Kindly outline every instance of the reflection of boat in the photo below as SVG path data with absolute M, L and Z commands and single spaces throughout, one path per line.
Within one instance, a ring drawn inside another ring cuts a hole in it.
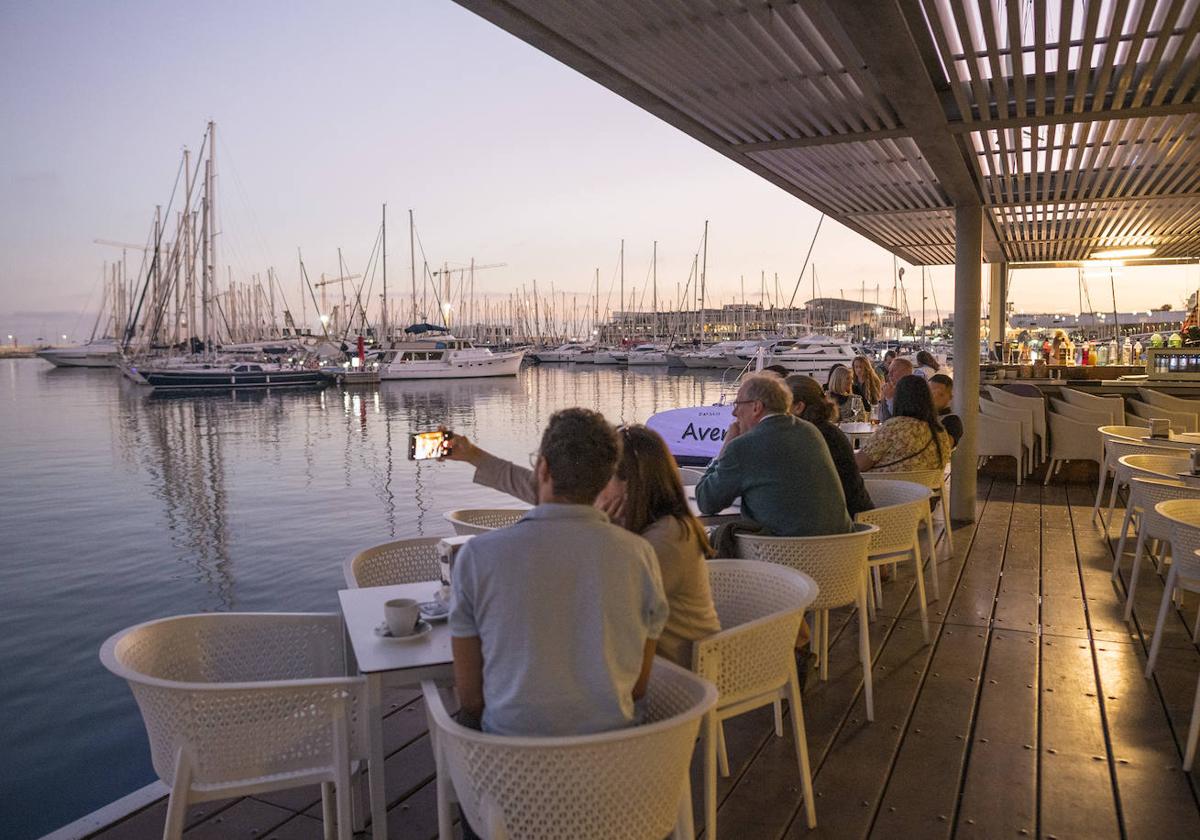
M 38 357 L 58 367 L 89 367 L 93 368 L 116 367 L 119 360 L 119 352 L 115 343 L 110 341 L 90 342 L 80 345 L 46 348 L 35 352 Z
M 286 367 L 277 364 L 239 363 L 226 365 L 203 365 L 184 367 L 143 368 L 136 371 L 155 390 L 221 390 L 257 388 L 322 387 L 329 383 L 319 370 Z
M 470 342 L 446 334 L 434 337 L 404 340 L 395 347 L 393 359 L 380 370 L 380 378 L 384 380 L 443 379 L 505 376 L 516 376 L 525 351 L 494 353 L 486 348 L 476 347 Z

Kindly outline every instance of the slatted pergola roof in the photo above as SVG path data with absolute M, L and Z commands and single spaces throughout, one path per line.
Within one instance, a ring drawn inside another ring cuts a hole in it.
M 1200 256 L 1200 107 L 1196 101 L 1200 69 L 1200 0 L 773 0 L 457 0 L 461 4 L 594 79 L 913 264 L 946 264 L 955 262 L 955 206 L 983 207 L 983 253 L 988 262 L 1076 262 L 1106 248 L 1153 246 L 1156 259 Z

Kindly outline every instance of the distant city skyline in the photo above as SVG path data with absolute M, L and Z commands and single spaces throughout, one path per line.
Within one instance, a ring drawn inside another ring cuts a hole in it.
M 302 249 L 310 276 L 337 273 L 339 246 L 352 272 L 361 272 L 376 236 L 381 203 L 389 206 L 389 281 L 408 283 L 407 210 L 411 207 L 430 263 L 506 263 L 477 277 L 478 292 L 502 297 L 537 280 L 540 289 L 590 294 L 599 267 L 602 298 L 618 309 L 613 282 L 620 239 L 626 240 L 626 293 L 647 283 L 653 241 L 657 240 L 660 301 L 675 301 L 709 220 L 708 301 L 758 300 L 761 273 L 791 296 L 820 213 L 589 80 L 446 0 L 343 5 L 212 2 L 202 7 L 136 1 L 117 5 L 41 2 L 0 8 L 0 120 L 11 129 L 0 136 L 0 337 L 87 337 L 104 263 L 121 254 L 92 240 L 145 241 L 156 204 L 166 205 L 183 146 L 197 151 L 207 119 L 216 119 L 223 268 L 243 282 L 273 266 L 286 290 L 299 289 L 296 249 Z M 812 251 L 821 296 L 891 300 L 893 255 L 827 219 Z M 1122 269 L 1113 281 L 1120 310 L 1180 306 L 1200 283 L 1200 266 Z M 1010 300 L 1023 311 L 1078 311 L 1080 296 L 1075 269 L 1014 272 Z M 929 317 L 953 309 L 953 268 L 930 267 Z M 1093 309 L 1112 310 L 1112 289 L 1106 275 L 1087 278 Z M 902 264 L 910 312 L 920 312 L 920 268 Z M 795 301 L 811 298 L 811 277 L 806 274 Z

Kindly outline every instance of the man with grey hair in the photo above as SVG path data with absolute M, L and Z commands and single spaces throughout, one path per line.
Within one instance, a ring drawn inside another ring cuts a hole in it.
M 756 374 L 743 378 L 734 403 L 734 421 L 727 431 L 721 451 L 696 487 L 696 500 L 702 514 L 711 515 L 729 506 L 740 495 L 742 515 L 760 524 L 767 533 L 777 536 L 812 536 L 848 532 L 852 527 L 840 481 L 826 443 L 815 426 L 790 414 L 791 394 L 784 381 L 772 374 Z

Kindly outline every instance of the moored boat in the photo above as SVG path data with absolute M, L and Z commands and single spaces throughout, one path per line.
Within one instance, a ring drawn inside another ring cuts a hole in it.
M 205 364 L 134 369 L 140 378 L 157 391 L 216 390 L 267 388 L 322 387 L 329 383 L 320 370 L 285 366 L 277 364 L 242 362 L 230 364 Z
M 469 341 L 447 334 L 411 339 L 400 342 L 393 348 L 394 354 L 389 362 L 380 368 L 380 378 L 384 380 L 446 379 L 503 376 L 516 376 L 524 356 L 524 351 L 495 353 L 485 348 L 475 346 Z
M 44 348 L 35 352 L 37 356 L 57 367 L 79 367 L 100 368 L 117 367 L 121 355 L 114 341 L 98 341 L 77 345 Z

